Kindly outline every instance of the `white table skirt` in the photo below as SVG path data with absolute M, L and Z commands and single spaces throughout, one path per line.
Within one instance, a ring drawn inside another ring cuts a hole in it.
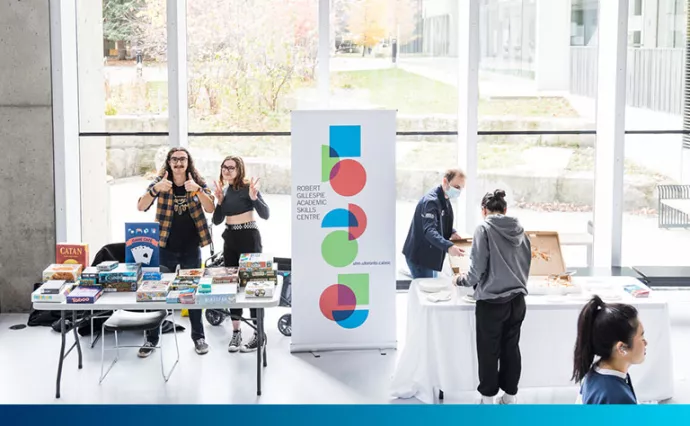
M 431 303 L 418 287 L 418 280 L 413 280 L 408 294 L 407 335 L 392 381 L 392 396 L 399 398 L 416 398 L 425 403 L 433 403 L 440 389 L 447 395 L 476 390 L 478 383 L 474 305 L 461 299 L 468 289 L 454 288 L 450 302 Z M 522 328 L 520 345 L 522 357 L 522 373 L 519 388 L 575 386 L 571 381 L 573 352 L 576 336 L 577 319 L 585 301 L 552 302 L 544 296 L 527 296 L 527 313 Z M 669 312 L 667 303 L 654 298 L 654 293 L 647 299 L 636 299 L 624 294 L 620 302 L 634 305 L 639 311 L 648 344 L 646 361 L 642 364 L 631 368 L 630 372 L 639 402 L 667 400 L 673 396 L 673 378 Z M 607 277 L 594 279 L 599 282 L 620 286 L 635 279 L 627 277 Z M 578 281 L 585 284 L 588 278 L 578 277 Z M 450 281 L 445 277 L 434 279 Z

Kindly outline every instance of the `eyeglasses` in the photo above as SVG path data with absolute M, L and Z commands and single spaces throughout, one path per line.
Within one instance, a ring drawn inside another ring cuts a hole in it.
M 220 168 L 224 171 L 231 172 L 236 170 L 236 167 L 234 166 L 226 166 L 224 165 Z
M 186 157 L 171 157 L 170 160 L 173 163 L 184 163 L 188 161 L 188 158 Z

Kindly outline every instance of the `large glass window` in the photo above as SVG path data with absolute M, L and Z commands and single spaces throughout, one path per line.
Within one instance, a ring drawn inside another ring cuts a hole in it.
M 77 27 L 79 72 L 80 132 L 164 132 L 168 131 L 167 116 L 168 105 L 167 50 L 167 20 L 165 0 L 117 0 L 89 1 L 77 1 Z
M 687 97 L 684 76 L 686 65 L 685 42 L 674 41 L 675 33 L 685 38 L 686 1 L 660 0 L 647 0 L 642 14 L 651 13 L 652 34 L 656 35 L 657 41 L 638 49 L 628 48 L 626 98 L 626 121 L 625 160 L 623 236 L 623 264 L 627 266 L 690 266 L 690 259 L 674 247 L 687 247 L 690 242 L 690 165 L 689 151 L 682 143 L 688 138 L 682 134 Z
M 478 166 L 479 190 L 473 203 L 478 205 L 485 192 L 501 188 L 507 191 L 511 214 L 517 215 L 527 230 L 560 232 L 565 261 L 568 268 L 587 265 L 587 241 L 592 239 L 589 223 L 593 220 L 594 166 L 596 143 L 596 89 L 597 79 L 596 56 L 596 3 L 561 0 L 540 1 L 528 0 L 483 0 L 480 5 L 480 34 L 479 117 Z
M 189 132 L 276 131 L 289 131 L 290 111 L 308 106 L 317 99 L 316 82 L 316 64 L 318 45 L 317 0 L 196 0 L 187 2 L 187 46 Z

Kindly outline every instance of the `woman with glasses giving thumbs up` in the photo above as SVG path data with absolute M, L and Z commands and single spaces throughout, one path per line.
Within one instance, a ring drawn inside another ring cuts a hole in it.
M 215 195 L 218 203 L 213 216 L 213 224 L 218 225 L 225 221 L 226 228 L 223 234 L 224 242 L 224 259 L 226 267 L 238 267 L 240 255 L 244 253 L 262 253 L 262 247 L 261 236 L 254 217 L 255 210 L 260 218 L 266 220 L 269 216 L 269 209 L 259 191 L 259 179 L 246 179 L 245 174 L 245 166 L 242 158 L 234 156 L 227 156 L 221 164 L 220 180 L 215 183 Z M 233 316 L 233 334 L 228 348 L 229 352 L 251 352 L 256 351 L 259 345 L 257 332 L 248 343 L 242 343 L 240 321 L 234 319 L 242 315 L 242 309 L 234 309 L 230 311 Z M 256 310 L 252 308 L 251 313 L 252 318 L 257 318 Z
M 149 186 L 146 192 L 138 201 L 138 209 L 146 212 L 157 199 L 156 220 L 160 226 L 159 242 L 160 252 L 160 264 L 173 272 L 178 265 L 183 269 L 201 268 L 201 253 L 200 248 L 210 244 L 211 238 L 205 213 L 213 213 L 215 208 L 213 194 L 195 167 L 190 153 L 184 148 L 172 148 L 167 155 L 166 161 L 158 175 Z M 209 349 L 205 339 L 202 319 L 202 310 L 189 310 L 193 341 L 197 354 L 206 354 Z M 147 333 L 146 342 L 139 352 L 140 358 L 148 357 L 153 351 L 158 342 L 159 337 L 157 329 Z

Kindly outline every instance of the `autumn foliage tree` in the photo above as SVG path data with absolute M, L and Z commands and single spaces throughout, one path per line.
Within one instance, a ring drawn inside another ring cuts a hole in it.
M 348 29 L 355 43 L 365 48 L 363 54 L 381 42 L 389 38 L 394 38 L 403 44 L 411 41 L 415 38 L 416 23 L 415 18 L 418 12 L 413 0 L 354 0 L 349 4 L 348 17 Z

